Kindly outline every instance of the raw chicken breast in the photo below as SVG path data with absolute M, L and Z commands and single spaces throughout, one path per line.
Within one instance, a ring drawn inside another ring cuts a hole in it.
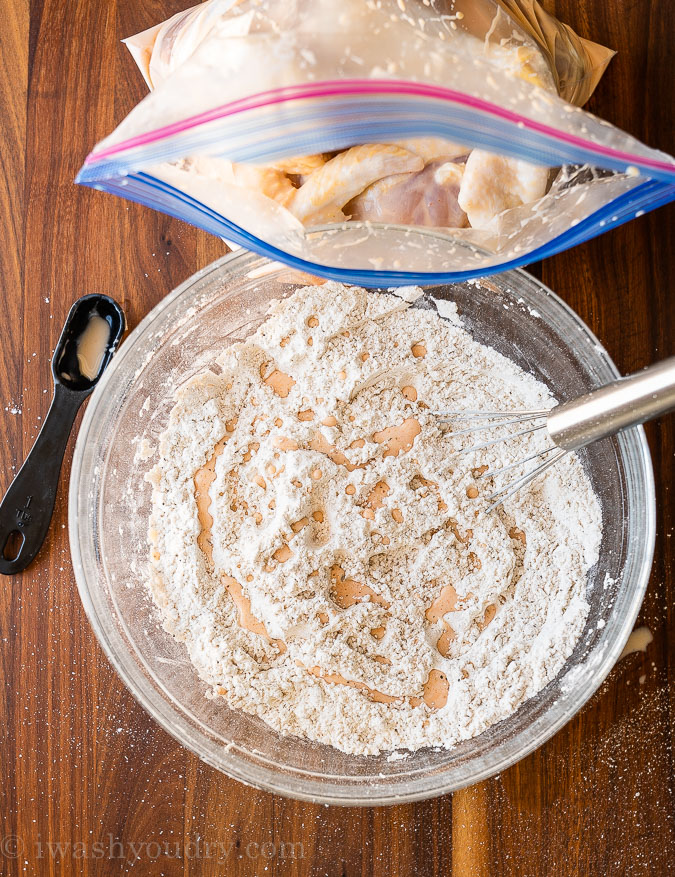
M 472 227 L 481 229 L 486 227 L 497 215 L 507 209 L 517 207 L 540 198 L 545 194 L 548 182 L 549 168 L 486 152 L 475 148 L 468 157 L 458 196 L 459 205 L 466 213 Z
M 271 198 L 286 207 L 297 190 L 284 172 L 276 169 L 249 165 L 241 163 L 237 164 L 232 163 L 234 182 L 238 185 L 254 189 Z
M 295 190 L 293 196 L 286 206 L 303 223 L 316 224 L 340 221 L 345 218 L 341 208 L 348 202 L 377 180 L 391 175 L 421 170 L 423 166 L 422 158 L 394 144 L 365 144 L 353 147 L 339 154 L 311 174 L 300 188 Z
M 195 156 L 184 160 L 179 165 L 180 169 L 193 172 L 204 177 L 209 177 L 214 180 L 247 188 L 252 189 L 274 200 L 281 205 L 286 205 L 296 190 L 286 175 L 281 171 L 270 168 L 232 162 L 226 158 L 209 156 Z
M 440 158 L 451 159 L 455 159 L 461 156 L 468 156 L 471 148 L 437 137 L 420 137 L 394 141 L 397 145 L 419 156 L 424 160 L 425 164 Z
M 304 156 L 297 156 L 274 160 L 263 166 L 278 170 L 291 175 L 308 175 L 324 165 L 330 156 L 330 154 L 315 154 Z
M 422 170 L 416 173 L 402 174 L 385 178 L 375 183 L 345 206 L 344 212 L 355 220 L 366 220 L 407 225 L 460 228 L 467 225 L 467 216 L 458 204 L 458 195 L 463 172 L 463 165 L 445 161 L 437 161 L 429 164 Z

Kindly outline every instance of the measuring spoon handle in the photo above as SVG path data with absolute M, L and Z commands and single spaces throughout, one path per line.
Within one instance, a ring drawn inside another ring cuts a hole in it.
M 63 456 L 74 419 L 80 406 L 90 391 L 75 392 L 56 382 L 51 406 L 36 440 L 27 458 L 8 489 L 0 505 L 0 574 L 10 575 L 20 572 L 30 564 L 40 550 L 48 530 L 54 506 Z

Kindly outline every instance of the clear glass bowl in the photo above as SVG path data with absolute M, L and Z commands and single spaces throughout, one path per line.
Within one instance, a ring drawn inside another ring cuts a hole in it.
M 581 455 L 602 504 L 604 528 L 600 562 L 589 574 L 590 615 L 579 644 L 556 679 L 509 718 L 449 751 L 422 750 L 391 762 L 386 756 L 354 757 L 324 745 L 278 734 L 257 718 L 209 700 L 182 646 L 162 630 L 144 583 L 150 490 L 144 480 L 143 437 L 151 447 L 165 426 L 176 386 L 209 364 L 224 347 L 249 335 L 263 319 L 270 300 L 294 289 L 288 270 L 246 252 L 224 257 L 188 280 L 160 303 L 131 334 L 117 354 L 90 401 L 77 440 L 70 485 L 69 508 L 70 541 L 79 592 L 96 635 L 114 667 L 142 706 L 172 735 L 208 763 L 243 782 L 289 796 L 334 804 L 384 804 L 427 798 L 471 784 L 503 770 L 550 738 L 590 698 L 614 665 L 633 626 L 647 584 L 655 536 L 655 503 L 652 468 L 643 430 L 635 429 L 587 448 Z M 561 400 L 616 378 L 618 372 L 604 349 L 580 319 L 551 291 L 520 270 L 479 282 L 430 288 L 428 295 L 456 300 L 463 322 L 481 343 L 490 344 L 550 386 Z

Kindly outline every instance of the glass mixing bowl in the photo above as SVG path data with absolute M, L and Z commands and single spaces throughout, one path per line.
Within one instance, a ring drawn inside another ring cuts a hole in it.
M 77 440 L 70 485 L 69 508 L 70 540 L 76 577 L 83 604 L 102 647 L 130 691 L 157 722 L 204 761 L 243 782 L 293 797 L 334 804 L 384 804 L 421 799 L 448 792 L 498 773 L 539 746 L 567 722 L 593 694 L 615 664 L 633 626 L 647 584 L 655 536 L 655 503 L 651 462 L 643 430 L 637 428 L 589 447 L 581 456 L 601 503 L 604 523 L 600 560 L 587 579 L 591 614 L 576 649 L 555 680 L 503 722 L 448 751 L 425 749 L 391 761 L 386 756 L 355 757 L 310 741 L 280 735 L 257 718 L 207 699 L 204 685 L 187 659 L 185 649 L 162 630 L 145 585 L 150 489 L 143 476 L 152 463 L 143 459 L 165 426 L 176 386 L 209 364 L 224 347 L 249 335 L 263 319 L 270 301 L 298 288 L 285 268 L 242 251 L 225 257 L 193 276 L 160 303 L 130 335 L 113 360 L 90 401 Z M 491 345 L 551 387 L 559 399 L 569 398 L 615 378 L 618 372 L 604 349 L 580 319 L 551 291 L 520 270 L 478 282 L 429 288 L 423 306 L 433 297 L 455 300 L 464 324 L 480 343 Z

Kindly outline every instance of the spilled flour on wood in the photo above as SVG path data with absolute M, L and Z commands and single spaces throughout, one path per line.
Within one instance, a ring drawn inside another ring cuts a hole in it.
M 153 597 L 162 612 L 165 628 L 185 645 L 198 673 L 228 705 L 258 715 L 279 732 L 307 737 L 355 754 L 435 746 L 450 747 L 504 718 L 553 679 L 571 653 L 587 619 L 586 574 L 597 559 L 601 533 L 600 507 L 578 459 L 572 454 L 493 513 L 484 513 L 491 485 L 478 477 L 486 468 L 499 468 L 533 454 L 544 440 L 537 433 L 461 456 L 462 437 L 450 437 L 432 410 L 547 408 L 554 403 L 545 387 L 495 351 L 475 342 L 462 327 L 453 305 L 444 303 L 444 320 L 434 310 L 410 307 L 416 294 L 403 299 L 328 282 L 272 304 L 267 321 L 247 341 L 228 348 L 218 360 L 221 373 L 203 372 L 181 387 L 152 472 L 153 504 L 150 525 Z

